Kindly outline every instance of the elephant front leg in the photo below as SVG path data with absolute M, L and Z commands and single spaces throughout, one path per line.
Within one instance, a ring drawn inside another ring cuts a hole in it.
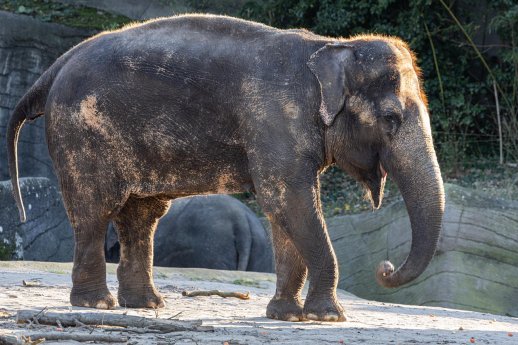
M 283 229 L 272 221 L 272 230 L 273 242 L 275 250 L 275 258 L 277 278 L 275 295 L 268 304 L 266 314 L 268 318 L 290 321 L 301 321 L 304 319 L 303 314 L 303 305 L 301 299 L 301 292 L 306 280 L 307 270 L 302 258 L 299 254 L 292 241 L 286 234 Z
M 141 307 L 148 308 L 160 308 L 165 306 L 163 298 L 154 286 L 153 277 L 153 238 L 159 218 L 167 212 L 170 202 L 151 197 L 147 198 L 130 198 L 113 221 L 119 237 L 120 248 L 120 260 L 117 272 L 119 283 L 118 299 L 121 306 L 135 308 Z
M 70 301 L 73 306 L 98 308 L 99 309 L 113 309 L 117 304 L 115 299 L 109 291 L 106 284 L 106 267 L 104 255 L 104 239 L 108 221 L 91 220 L 89 221 L 84 221 L 75 227 L 75 239 L 74 262 L 72 276 L 73 285 L 70 297 Z
M 276 181 L 269 180 L 268 184 L 263 184 L 258 190 L 258 199 L 264 211 L 273 222 L 279 226 L 273 229 L 290 240 L 294 247 L 285 252 L 282 244 L 275 247 L 275 255 L 281 259 L 281 270 L 277 272 L 278 280 L 278 291 L 271 304 L 276 306 L 277 310 L 282 308 L 281 303 L 277 302 L 279 293 L 287 292 L 297 301 L 297 290 L 302 282 L 300 264 L 292 264 L 298 260 L 294 253 L 298 252 L 308 270 L 310 284 L 308 294 L 303 307 L 303 317 L 306 319 L 326 321 L 345 321 L 344 311 L 337 299 L 336 290 L 338 279 L 338 268 L 336 258 L 325 225 L 321 209 L 318 180 L 315 173 L 315 178 L 294 176 L 293 170 L 288 178 L 284 178 L 279 174 L 270 174 L 276 177 Z M 288 315 L 292 304 L 284 307 L 285 314 L 277 312 L 278 315 Z M 289 265 L 283 264 L 289 260 L 284 255 L 290 255 L 294 261 Z M 282 320 L 291 320 L 285 316 Z M 267 316 L 272 317 L 273 313 Z

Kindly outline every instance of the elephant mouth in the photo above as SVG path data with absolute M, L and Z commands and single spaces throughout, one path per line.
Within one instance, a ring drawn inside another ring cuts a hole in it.
M 382 179 L 386 179 L 387 173 L 380 161 L 379 165 L 379 169 L 380 173 Z
M 371 202 L 373 209 L 378 209 L 381 205 L 383 197 L 385 183 L 386 181 L 387 173 L 383 166 L 380 162 L 376 168 L 370 173 L 368 175 L 364 183 L 366 187 L 367 191 L 367 197 Z
M 382 202 L 385 183 L 386 182 L 387 172 L 379 160 L 377 164 L 374 164 L 369 167 L 345 161 L 341 164 L 339 166 L 362 185 L 365 192 L 365 199 L 370 201 L 373 209 L 378 209 Z

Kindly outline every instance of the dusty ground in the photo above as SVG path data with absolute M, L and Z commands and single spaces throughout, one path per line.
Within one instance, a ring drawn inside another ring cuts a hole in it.
M 338 295 L 347 311 L 348 321 L 344 323 L 303 322 L 293 323 L 271 320 L 264 317 L 266 305 L 274 290 L 275 275 L 267 274 L 190 269 L 156 268 L 155 281 L 167 300 L 167 307 L 158 311 L 158 318 L 168 318 L 175 315 L 182 320 L 202 319 L 204 325 L 214 326 L 214 332 L 183 332 L 164 334 L 142 334 L 94 329 L 92 334 L 123 334 L 129 336 L 128 344 L 258 344 L 272 343 L 293 344 L 318 344 L 322 343 L 353 344 L 469 344 L 472 337 L 475 344 L 518 344 L 518 319 L 488 314 L 440 308 L 388 304 L 363 300 L 340 290 Z M 15 323 L 15 312 L 22 309 L 40 310 L 46 307 L 53 311 L 96 311 L 91 309 L 69 307 L 68 298 L 70 287 L 70 264 L 62 264 L 31 262 L 0 262 L 0 335 L 8 333 L 26 334 L 30 332 L 57 330 L 52 326 L 38 326 L 32 329 Z M 225 299 L 216 296 L 190 298 L 180 296 L 183 289 L 217 289 L 231 291 L 251 291 L 251 300 Z M 155 311 L 149 310 L 120 308 L 108 313 L 124 313 L 156 318 Z M 108 265 L 108 283 L 111 291 L 116 294 L 117 284 L 115 274 L 115 265 Z M 21 284 L 23 280 L 34 280 L 40 282 L 40 287 L 26 287 Z M 69 328 L 64 331 L 90 333 L 90 330 Z

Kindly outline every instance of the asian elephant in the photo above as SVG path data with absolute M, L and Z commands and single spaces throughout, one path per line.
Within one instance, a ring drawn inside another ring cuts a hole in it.
M 152 280 L 153 236 L 158 219 L 167 212 L 172 198 L 197 194 L 255 191 L 260 206 L 271 222 L 277 273 L 276 293 L 267 306 L 267 317 L 292 321 L 306 320 L 345 321 L 344 311 L 336 296 L 338 270 L 336 258 L 325 226 L 319 194 L 319 174 L 335 163 L 366 187 L 375 209 L 380 206 L 387 173 L 395 180 L 406 202 L 412 228 L 412 246 L 407 258 L 396 271 L 390 262 L 382 262 L 376 272 L 377 282 L 389 288 L 410 282 L 423 272 L 434 255 L 440 233 L 444 204 L 443 184 L 432 141 L 427 104 L 413 54 L 405 43 L 394 37 L 363 35 L 346 39 L 319 36 L 305 30 L 281 30 L 253 22 L 223 16 L 186 15 L 154 20 L 99 34 L 70 49 L 47 70 L 17 104 L 7 128 L 8 157 L 14 193 L 22 221 L 26 219 L 18 184 L 16 149 L 18 134 L 24 122 L 45 114 L 48 146 L 68 214 L 76 235 L 71 298 L 71 305 L 112 309 L 117 303 L 107 288 L 103 247 L 108 223 L 113 221 L 120 235 L 121 255 L 118 271 L 118 301 L 128 307 L 162 307 L 164 303 Z M 300 294 L 307 277 L 310 283 L 304 304 Z
M 237 199 L 227 195 L 208 195 L 180 198 L 173 201 L 170 209 L 160 220 L 156 229 L 154 240 L 154 266 L 171 267 L 191 267 L 228 270 L 234 270 L 264 272 L 273 272 L 274 268 L 272 247 L 269 234 L 253 211 Z M 119 262 L 120 256 L 120 244 L 114 227 L 110 224 L 105 243 L 105 256 L 107 262 Z

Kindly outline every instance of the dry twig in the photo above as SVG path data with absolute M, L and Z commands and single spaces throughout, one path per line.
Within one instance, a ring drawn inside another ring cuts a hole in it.
M 100 325 L 126 327 L 147 328 L 160 331 L 164 333 L 179 331 L 212 331 L 213 327 L 202 326 L 202 320 L 186 321 L 159 319 L 152 319 L 143 317 L 108 313 L 75 312 L 70 313 L 46 312 L 41 314 L 38 318 L 40 324 L 55 325 L 58 319 L 64 327 L 76 326 L 77 324 L 92 325 Z M 17 323 L 26 323 L 34 318 L 38 311 L 30 310 L 22 310 L 17 312 Z
M 178 313 L 173 315 L 169 317 L 168 316 L 168 320 L 176 319 L 176 318 L 184 312 L 181 311 L 179 312 Z
M 17 345 L 35 345 L 47 341 L 72 340 L 80 342 L 91 342 L 89 341 L 105 343 L 110 342 L 123 343 L 128 341 L 128 337 L 124 336 L 101 334 L 68 333 L 62 332 L 43 332 L 41 333 L 34 333 L 19 335 L 0 336 L 0 344 Z
M 158 330 L 154 330 L 147 328 L 141 328 L 125 327 L 127 328 L 119 327 L 99 327 L 96 329 L 101 330 L 107 332 L 124 332 L 142 334 L 151 334 L 149 333 L 157 334 L 162 333 L 162 332 Z
M 41 287 L 41 283 L 38 281 L 34 281 L 36 280 L 30 281 L 22 280 L 22 285 L 25 287 Z
M 182 295 L 187 297 L 206 296 L 216 295 L 224 298 L 233 297 L 238 298 L 243 300 L 247 300 L 251 298 L 248 291 L 245 295 L 245 293 L 235 292 L 228 292 L 216 290 L 207 290 L 209 291 L 200 290 L 198 291 L 184 291 L 183 290 Z

